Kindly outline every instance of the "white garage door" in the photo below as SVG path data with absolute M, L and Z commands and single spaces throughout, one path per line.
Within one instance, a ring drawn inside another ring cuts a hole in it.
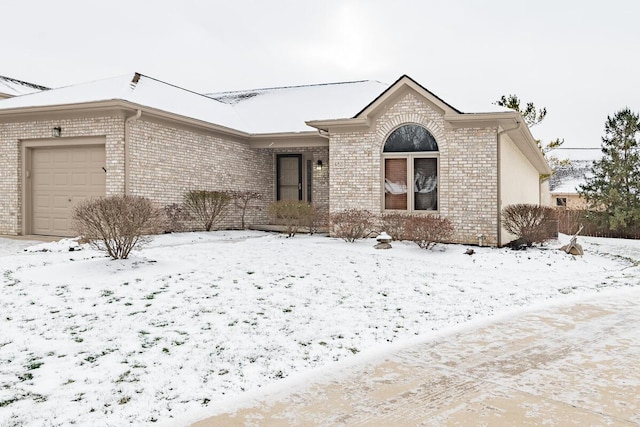
M 37 235 L 70 236 L 76 235 L 71 218 L 74 205 L 80 201 L 92 196 L 104 196 L 106 187 L 105 158 L 105 149 L 103 145 L 87 145 L 83 146 L 33 148 L 31 154 L 31 161 L 32 233 Z

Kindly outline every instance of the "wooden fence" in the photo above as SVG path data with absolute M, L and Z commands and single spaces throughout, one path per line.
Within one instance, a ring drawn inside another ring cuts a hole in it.
M 632 239 L 640 239 L 640 229 L 633 232 L 611 230 L 605 227 L 601 227 L 594 223 L 589 216 L 590 212 L 586 210 L 560 208 L 557 210 L 558 228 L 559 232 L 565 234 L 572 235 L 576 233 L 582 224 L 583 228 L 579 235 L 599 237 L 623 238 Z

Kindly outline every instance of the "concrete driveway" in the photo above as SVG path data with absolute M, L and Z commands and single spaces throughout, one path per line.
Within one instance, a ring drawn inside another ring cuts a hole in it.
M 327 377 L 263 399 L 233 413 L 226 413 L 195 423 L 193 427 L 226 426 L 552 426 L 640 426 L 640 289 L 604 294 L 510 317 L 400 350 L 358 366 L 353 366 Z

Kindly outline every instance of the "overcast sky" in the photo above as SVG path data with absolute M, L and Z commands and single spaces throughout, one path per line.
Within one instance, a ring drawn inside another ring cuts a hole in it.
M 0 38 L 2 42 L 0 75 L 55 87 L 126 74 L 135 71 L 192 90 L 205 92 L 370 79 L 391 83 L 405 73 L 458 109 L 470 111 L 511 93 L 548 110 L 546 121 L 532 129 L 533 135 L 545 141 L 564 137 L 566 147 L 599 146 L 606 118 L 626 106 L 640 113 L 640 0 L 539 0 L 535 2 L 515 0 L 342 0 L 229 0 L 225 1 L 167 0 L 3 0 L 0 9 Z

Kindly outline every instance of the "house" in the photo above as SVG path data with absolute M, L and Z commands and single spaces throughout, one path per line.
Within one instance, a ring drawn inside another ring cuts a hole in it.
M 552 151 L 550 155 L 560 160 L 568 160 L 567 164 L 559 166 L 549 180 L 550 193 L 551 197 L 551 205 L 559 208 L 578 209 L 585 209 L 587 205 L 586 201 L 579 195 L 578 191 L 580 186 L 586 183 L 586 178 L 589 174 L 594 161 L 599 160 L 601 156 L 601 149 L 599 148 L 559 148 Z
M 44 90 L 48 90 L 49 88 L 39 85 L 3 76 L 0 76 L 0 99 L 4 99 L 16 96 L 28 94 L 38 92 Z
M 253 224 L 269 223 L 265 207 L 272 201 L 282 199 L 306 200 L 331 213 L 354 208 L 380 213 L 397 212 L 421 215 L 436 213 L 451 219 L 455 227 L 454 243 L 500 245 L 512 239 L 501 226 L 500 210 L 511 203 L 541 203 L 540 176 L 551 172 L 519 112 L 463 113 L 405 75 L 390 85 L 372 81 L 274 88 L 202 95 L 137 73 L 130 75 L 49 90 L 0 101 L 0 153 L 5 160 L 0 167 L 0 234 L 33 234 L 66 236 L 74 234 L 69 217 L 74 203 L 90 196 L 126 194 L 147 196 L 160 206 L 180 202 L 185 192 L 192 189 L 255 191 L 262 193 L 261 209 L 254 211 Z M 233 214 L 222 227 L 238 226 L 238 215 Z

